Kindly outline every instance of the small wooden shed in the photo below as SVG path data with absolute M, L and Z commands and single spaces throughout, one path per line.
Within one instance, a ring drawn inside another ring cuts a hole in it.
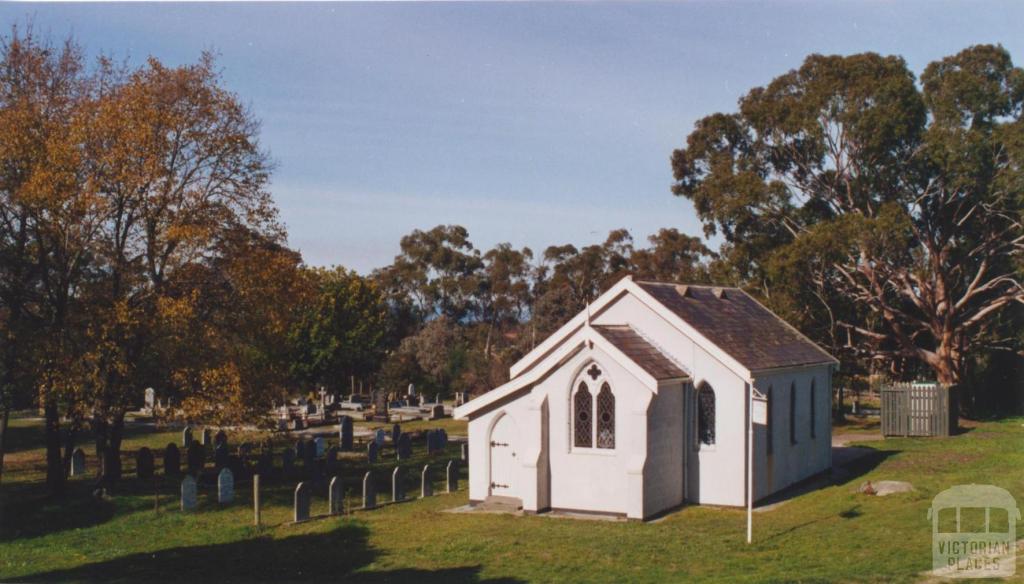
M 957 392 L 955 386 L 947 386 L 932 382 L 913 382 L 909 383 L 896 383 L 881 389 L 881 428 L 884 436 L 950 436 L 956 432 L 958 416 Z

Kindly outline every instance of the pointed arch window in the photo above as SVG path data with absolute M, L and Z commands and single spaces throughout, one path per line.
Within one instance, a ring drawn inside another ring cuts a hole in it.
M 773 387 L 770 385 L 766 393 L 766 431 L 767 453 L 772 455 L 773 449 Z
M 791 383 L 789 399 L 789 422 L 790 440 L 791 444 L 797 444 L 796 429 L 796 387 L 795 382 Z
M 615 447 L 615 397 L 610 388 L 609 384 L 605 381 L 602 385 L 597 397 L 597 448 L 612 449 Z
M 574 446 L 579 447 L 591 447 L 593 443 L 592 429 L 593 427 L 593 415 L 592 417 L 593 403 L 592 396 L 585 382 L 581 381 L 578 386 L 573 400 L 574 410 Z
M 816 387 L 815 380 L 812 378 L 810 390 L 810 402 L 809 406 L 810 412 L 810 436 L 813 440 L 816 436 L 816 407 L 815 403 L 816 397 L 815 395 L 816 391 Z
M 714 445 L 716 438 L 716 428 L 715 395 L 711 386 L 706 383 L 701 383 L 697 391 L 697 437 L 701 445 Z

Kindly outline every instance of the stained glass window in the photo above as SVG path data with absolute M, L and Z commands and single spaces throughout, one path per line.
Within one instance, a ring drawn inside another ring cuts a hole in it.
M 791 444 L 797 444 L 795 415 L 796 411 L 796 389 L 795 382 L 791 384 L 789 399 L 789 422 L 790 438 Z
M 812 381 L 810 391 L 810 437 L 815 439 L 816 412 L 815 411 L 815 382 L 812 378 Z
M 574 397 L 574 445 L 577 447 L 592 447 L 592 437 L 593 422 L 592 417 L 593 403 L 592 396 L 585 382 L 580 382 L 578 389 Z
M 613 449 L 615 446 L 615 397 L 611 391 L 608 383 L 604 383 L 597 397 L 597 410 L 598 414 L 597 427 L 597 448 Z
M 715 396 L 711 387 L 705 383 L 702 383 L 697 392 L 698 420 L 698 439 L 702 444 L 711 445 L 715 444 Z

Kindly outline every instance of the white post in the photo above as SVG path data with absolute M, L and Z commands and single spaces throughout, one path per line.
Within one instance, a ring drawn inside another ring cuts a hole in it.
M 752 516 L 753 480 L 752 476 L 753 468 L 753 396 L 753 384 L 748 384 L 748 408 L 747 412 L 748 424 L 747 449 L 747 543 L 752 543 Z

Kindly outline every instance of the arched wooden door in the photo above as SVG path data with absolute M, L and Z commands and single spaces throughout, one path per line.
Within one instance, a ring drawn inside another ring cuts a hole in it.
M 514 421 L 507 415 L 503 415 L 497 421 L 492 429 L 489 442 L 490 456 L 490 496 L 518 497 L 517 472 L 518 465 L 517 452 L 517 445 L 518 433 Z

